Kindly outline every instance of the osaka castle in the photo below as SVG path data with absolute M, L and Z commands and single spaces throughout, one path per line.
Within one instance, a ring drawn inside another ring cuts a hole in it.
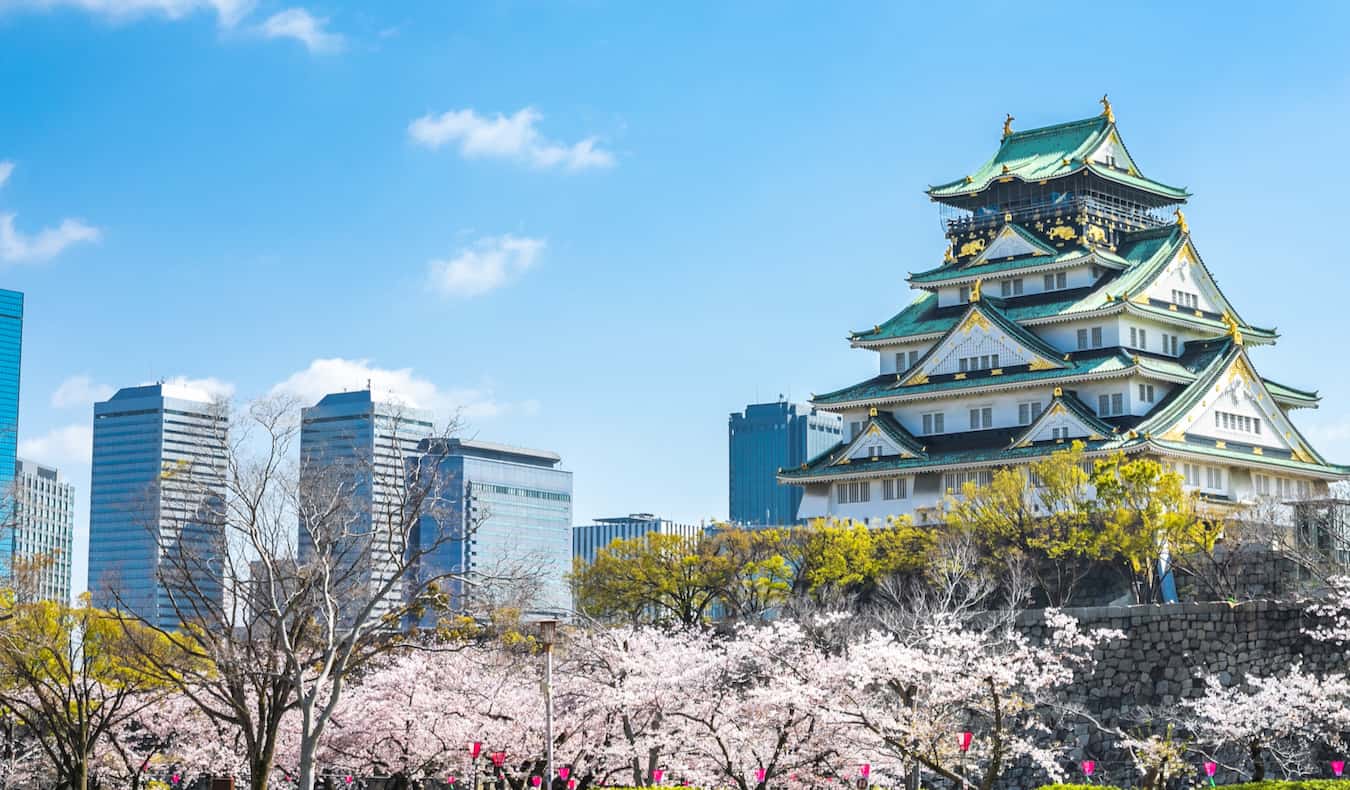
M 843 442 L 799 467 L 780 470 L 779 482 L 805 487 L 798 518 L 829 516 L 875 523 L 891 515 L 913 515 L 917 524 L 936 520 L 947 494 L 958 494 L 967 481 L 987 484 L 996 468 L 1028 463 L 1082 440 L 1089 460 L 1117 453 L 1156 458 L 1182 474 L 1187 486 L 1221 509 L 1265 498 L 1286 501 L 1327 495 L 1329 482 L 1346 479 L 1350 469 L 1327 461 L 1294 426 L 1290 413 L 1319 404 L 1317 393 L 1263 378 L 1253 359 L 1253 349 L 1276 344 L 1277 331 L 1249 320 L 1221 291 L 1181 210 L 1191 194 L 1146 176 L 1126 147 L 1105 96 L 1101 116 L 1017 132 L 1008 116 L 997 153 L 979 168 L 926 192 L 940 206 L 948 246 L 939 264 L 907 277 L 918 297 L 896 315 L 849 337 L 850 345 L 877 353 L 877 376 L 812 398 L 814 406 L 844 416 Z

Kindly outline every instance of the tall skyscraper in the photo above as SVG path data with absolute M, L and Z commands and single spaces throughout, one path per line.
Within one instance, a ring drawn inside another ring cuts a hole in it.
M 18 418 L 24 295 L 17 291 L 0 290 L 0 503 L 7 515 L 12 504 L 17 446 Z M 0 530 L 0 574 L 8 572 L 7 564 L 14 551 L 15 542 L 12 530 Z
M 572 531 L 573 541 L 573 557 L 589 564 L 594 561 L 598 550 L 607 546 L 615 540 L 637 538 L 652 534 L 680 535 L 692 540 L 702 536 L 705 531 L 704 525 L 677 522 L 647 513 L 636 513 L 626 516 L 595 519 L 594 524 L 575 526 Z
M 16 465 L 14 494 L 15 514 L 14 518 L 12 567 L 27 565 L 26 577 L 15 582 L 20 592 L 37 600 L 69 601 L 71 593 L 71 557 L 74 527 L 74 486 L 63 479 L 56 468 L 19 458 Z
M 204 393 L 158 384 L 121 389 L 108 400 L 94 405 L 93 450 L 90 501 L 89 585 L 95 605 L 132 612 L 165 629 L 179 625 L 171 596 L 198 594 L 218 606 L 223 599 L 220 549 L 223 538 L 221 516 L 225 494 L 226 448 L 226 414 Z M 190 572 L 192 579 L 182 579 L 181 573 Z
M 401 560 L 394 552 L 401 538 L 392 539 L 391 531 L 409 527 L 400 511 L 404 501 L 407 457 L 415 452 L 419 442 L 433 435 L 434 426 L 428 412 L 376 400 L 368 390 L 328 394 L 314 406 L 302 409 L 301 450 L 301 484 L 308 496 L 341 495 L 343 511 L 307 526 L 302 518 L 298 546 L 300 563 L 312 562 L 315 556 L 314 531 L 329 530 L 331 536 L 351 543 L 334 554 L 335 561 L 352 563 L 343 574 L 352 605 L 364 602 L 360 588 L 376 588 L 396 574 Z M 376 607 L 377 616 L 388 611 L 397 601 L 401 592 L 396 585 L 386 600 Z
M 437 469 L 431 481 L 438 496 L 419 523 L 418 545 L 435 549 L 418 570 L 425 578 L 449 572 L 474 582 L 474 588 L 495 595 L 520 594 L 527 616 L 554 615 L 569 612 L 571 596 L 565 580 L 572 563 L 572 472 L 556 468 L 562 459 L 555 453 L 472 440 L 449 439 L 424 442 L 419 448 L 418 464 L 425 470 Z M 465 607 L 469 589 L 458 579 L 448 583 L 452 607 Z
M 837 444 L 843 434 L 843 420 L 838 415 L 817 410 L 807 405 L 781 401 L 749 405 L 743 413 L 731 413 L 729 422 L 729 515 L 732 522 L 751 525 L 771 526 L 797 523 L 798 507 L 803 495 L 800 488 L 779 483 L 777 476 L 780 470 L 798 467 Z

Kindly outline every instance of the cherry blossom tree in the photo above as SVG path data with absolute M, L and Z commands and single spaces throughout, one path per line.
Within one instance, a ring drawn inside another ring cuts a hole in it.
M 1005 619 L 992 627 L 979 627 L 978 622 L 940 617 L 903 636 L 878 631 L 869 634 L 815 671 L 817 681 L 830 691 L 821 703 L 831 708 L 839 720 L 864 734 L 858 747 L 922 767 L 953 783 L 990 790 L 1010 761 L 1029 761 L 1057 780 L 1062 774 L 1050 724 L 1056 709 L 1055 694 L 1074 680 L 1077 671 L 1090 665 L 1093 648 L 1105 640 L 1122 636 L 1116 631 L 1081 629 L 1073 618 L 1055 610 L 1045 610 L 1045 640 L 1035 643 Z M 974 733 L 968 752 L 964 752 L 958 735 L 966 730 Z
M 1319 743 L 1340 746 L 1339 733 L 1350 729 L 1350 687 L 1344 674 L 1338 673 L 1321 676 L 1306 672 L 1298 664 L 1282 675 L 1265 677 L 1247 675 L 1245 688 L 1235 685 L 1225 688 L 1216 675 L 1205 677 L 1205 695 L 1199 699 L 1182 701 L 1181 705 L 1190 715 L 1187 726 L 1202 744 L 1213 749 L 1210 757 L 1243 774 L 1249 760 L 1252 781 L 1265 779 L 1268 761 L 1283 775 L 1299 774 L 1311 768 L 1314 747 Z

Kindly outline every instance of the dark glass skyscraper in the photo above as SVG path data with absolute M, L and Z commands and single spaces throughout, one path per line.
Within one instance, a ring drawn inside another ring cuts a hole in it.
M 732 522 L 744 524 L 770 526 L 796 523 L 803 491 L 798 487 L 778 484 L 777 477 L 779 469 L 797 467 L 834 446 L 840 441 L 843 428 L 842 418 L 835 414 L 818 411 L 807 405 L 779 401 L 770 403 L 748 405 L 744 413 L 731 413 L 729 420 L 729 515 Z
M 24 295 L 17 291 L 0 290 L 0 494 L 3 498 L 6 519 L 11 508 L 17 450 L 18 416 Z M 12 529 L 2 529 L 0 535 L 0 571 L 7 573 L 14 550 L 14 538 Z

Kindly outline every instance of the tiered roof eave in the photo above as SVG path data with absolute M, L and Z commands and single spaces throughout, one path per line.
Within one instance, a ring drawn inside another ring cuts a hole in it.
M 932 200 L 963 207 L 963 198 L 974 197 L 996 183 L 1012 181 L 1037 182 L 1059 179 L 1085 172 L 1108 181 L 1138 190 L 1156 198 L 1159 205 L 1184 203 L 1191 195 L 1186 189 L 1165 184 L 1145 177 L 1130 163 L 1126 169 L 1116 169 L 1087 158 L 1110 139 L 1129 152 L 1120 136 L 1112 116 L 1104 115 L 1008 134 L 1000 142 L 1000 147 L 993 157 L 969 175 L 947 183 L 929 187 L 925 192 Z

